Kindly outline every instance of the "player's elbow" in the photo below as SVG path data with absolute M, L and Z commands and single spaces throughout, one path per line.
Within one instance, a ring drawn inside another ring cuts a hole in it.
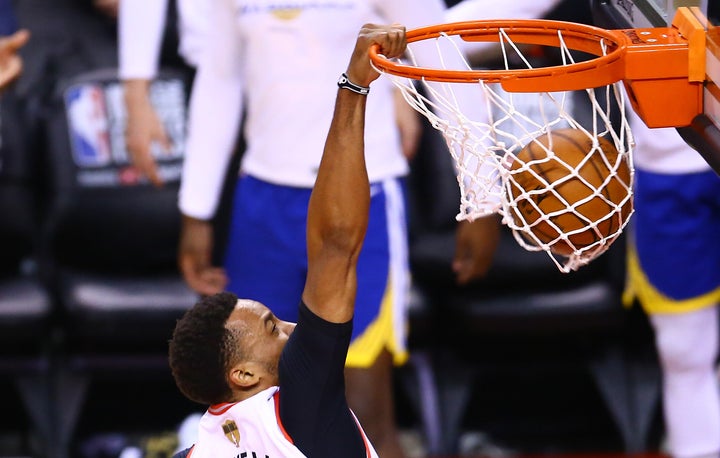
M 351 259 L 359 254 L 365 236 L 367 225 L 345 224 L 339 221 L 338 223 L 325 227 L 316 234 L 317 245 L 321 250 L 336 256 L 342 256 Z

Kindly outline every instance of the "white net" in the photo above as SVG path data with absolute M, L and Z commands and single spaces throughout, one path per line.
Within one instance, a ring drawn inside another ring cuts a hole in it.
M 459 220 L 471 220 L 493 213 L 502 214 L 504 224 L 511 228 L 517 240 L 526 250 L 547 252 L 561 271 L 568 272 L 588 263 L 604 252 L 623 230 L 632 212 L 632 187 L 634 172 L 631 155 L 633 144 L 632 134 L 625 116 L 625 94 L 620 83 L 582 91 L 558 92 L 507 93 L 498 83 L 453 83 L 418 81 L 388 74 L 409 104 L 428 119 L 443 135 L 456 166 L 461 194 Z M 418 66 L 416 54 L 427 55 L 430 46 L 440 68 L 447 70 L 472 70 L 454 36 L 441 35 L 437 38 L 410 43 L 404 65 Z M 518 67 L 533 68 L 522 47 L 515 44 L 501 28 L 497 44 L 505 70 Z M 558 31 L 558 51 L 563 65 L 574 63 L 576 59 L 564 44 L 562 32 Z M 462 68 L 447 66 L 452 62 L 462 62 Z

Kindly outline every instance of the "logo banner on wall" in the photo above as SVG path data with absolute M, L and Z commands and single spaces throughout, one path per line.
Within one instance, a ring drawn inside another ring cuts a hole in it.
M 131 164 L 125 142 L 125 131 L 127 118 L 123 96 L 122 84 L 116 80 L 77 83 L 69 87 L 64 94 L 72 158 L 77 168 L 76 182 L 83 187 L 105 187 L 128 186 L 149 183 Z M 170 140 L 171 146 L 167 149 L 158 144 L 152 144 L 152 152 L 157 164 L 159 174 L 166 183 L 179 182 L 185 145 L 186 113 L 186 100 L 184 84 L 180 79 L 159 79 L 151 84 L 150 98 Z

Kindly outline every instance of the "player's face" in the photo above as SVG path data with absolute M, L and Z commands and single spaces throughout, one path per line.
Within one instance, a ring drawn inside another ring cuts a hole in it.
M 243 326 L 243 344 L 245 348 L 243 352 L 247 359 L 264 367 L 266 372 L 265 376 L 270 385 L 277 384 L 277 371 L 280 355 L 290 335 L 295 327 L 295 323 L 288 322 L 279 320 L 266 306 L 256 301 L 240 299 L 228 320 L 228 326 Z

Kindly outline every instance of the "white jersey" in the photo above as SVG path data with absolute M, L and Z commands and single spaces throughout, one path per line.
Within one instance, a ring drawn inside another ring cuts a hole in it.
M 119 39 L 119 72 L 121 79 L 151 79 L 157 74 L 159 63 L 159 56 L 165 25 L 169 0 L 122 0 L 119 5 L 118 29 Z M 177 0 L 180 42 L 179 53 L 190 66 L 196 67 L 203 51 L 203 44 L 207 33 L 209 9 L 212 3 L 207 0 Z
M 195 458 L 236 457 L 241 456 L 263 458 L 292 458 L 306 457 L 293 443 L 285 431 L 277 415 L 278 387 L 271 387 L 239 403 L 212 406 L 203 416 L 199 425 L 198 439 L 189 456 Z M 368 458 L 377 458 L 377 454 L 363 433 Z
M 401 23 L 409 28 L 443 22 L 445 6 L 440 0 L 217 0 L 211 13 L 210 38 L 211 43 L 200 64 L 191 99 L 188 142 L 180 196 L 180 208 L 184 214 L 203 219 L 212 217 L 216 209 L 227 164 L 234 147 L 242 113 L 245 113 L 245 137 L 247 146 L 241 166 L 243 172 L 270 183 L 295 187 L 309 188 L 313 186 L 333 112 L 338 78 L 346 68 L 360 28 L 365 23 Z M 369 179 L 374 182 L 408 173 L 408 165 L 402 153 L 395 117 L 391 84 L 386 77 L 373 82 L 367 106 L 365 144 Z M 436 57 L 431 56 L 423 61 L 437 66 Z M 417 56 L 421 64 L 426 56 Z
M 534 19 L 541 18 L 562 1 L 560 0 L 516 0 L 506 1 L 464 0 L 448 9 L 446 13 L 446 22 L 454 22 L 497 19 Z M 471 53 L 482 51 L 495 43 L 487 42 L 463 42 L 466 52 Z
M 634 164 L 636 168 L 655 173 L 666 174 L 677 174 L 694 173 L 708 171 L 710 167 L 701 155 L 685 142 L 675 128 L 648 128 L 635 112 L 628 108 L 628 115 L 636 145 L 633 152 Z
M 534 19 L 542 17 L 561 2 L 561 0 L 516 0 L 504 2 L 490 2 L 486 0 L 464 0 L 448 9 L 446 15 L 448 22 L 481 20 L 494 19 Z
M 200 421 L 197 441 L 192 450 L 191 458 L 235 457 L 247 453 L 243 456 L 274 457 L 302 457 L 306 456 L 292 444 L 283 429 L 276 414 L 275 395 L 278 391 L 278 387 L 271 387 L 239 403 L 218 405 L 210 407 Z

